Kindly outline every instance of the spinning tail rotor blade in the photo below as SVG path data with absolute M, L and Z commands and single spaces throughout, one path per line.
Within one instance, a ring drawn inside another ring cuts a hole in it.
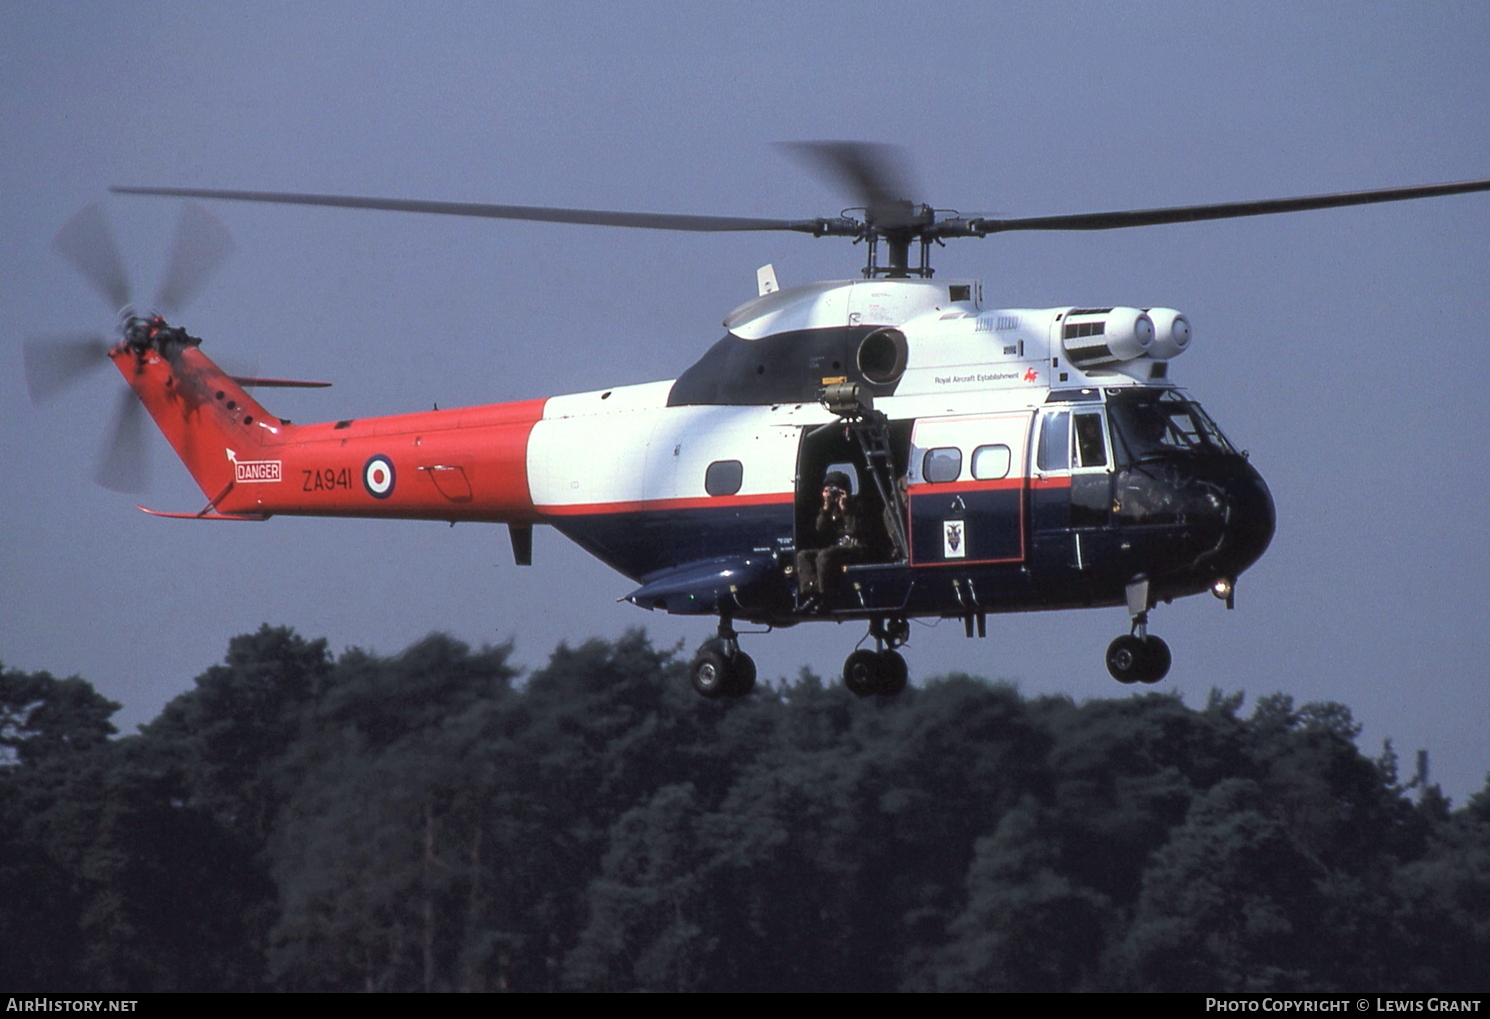
M 234 250 L 234 244 L 225 226 L 198 202 L 188 202 L 183 205 L 165 275 L 155 298 L 154 307 L 167 316 L 174 315 L 196 295 Z
M 129 283 L 120 254 L 100 205 L 94 202 L 73 216 L 58 233 L 53 244 L 60 255 L 77 267 L 91 285 L 121 312 L 118 333 L 112 340 L 100 334 L 75 334 L 27 340 L 22 347 L 27 389 L 34 404 L 49 399 L 108 362 L 108 354 L 113 342 L 146 343 L 145 332 L 153 337 L 158 318 L 138 318 L 130 307 Z M 200 204 L 192 202 L 183 207 L 162 284 L 155 298 L 156 309 L 175 313 L 197 293 L 234 249 L 226 228 Z M 143 406 L 132 390 L 124 390 L 117 405 L 111 432 L 100 457 L 94 479 L 101 486 L 122 492 L 141 492 L 149 483 Z M 160 349 L 168 359 L 175 358 L 179 344 Z
M 74 215 L 61 229 L 54 240 L 54 249 L 76 267 L 92 286 L 117 310 L 128 304 L 130 289 L 122 259 L 100 205 L 95 202 Z
M 93 371 L 107 364 L 108 343 L 103 337 L 91 334 L 27 341 L 23 347 L 23 358 L 27 388 L 33 404 L 41 403 L 74 384 Z
M 147 488 L 149 471 L 145 443 L 143 406 L 132 390 L 127 389 L 121 393 L 117 406 L 113 428 L 94 475 L 95 483 L 115 491 L 129 493 L 141 493 Z

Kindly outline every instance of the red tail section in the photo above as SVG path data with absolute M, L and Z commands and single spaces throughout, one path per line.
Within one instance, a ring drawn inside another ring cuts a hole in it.
M 298 426 L 272 415 L 190 341 L 166 355 L 155 348 L 121 344 L 110 355 L 194 478 L 215 513 L 260 518 L 275 514 L 385 517 L 523 523 L 538 522 L 527 479 L 527 443 L 534 424 L 543 416 L 543 400 Z
M 235 481 L 235 459 L 254 460 L 267 439 L 276 440 L 282 424 L 195 346 L 186 346 L 169 358 L 154 350 L 140 351 L 121 344 L 110 355 L 208 499 L 215 503 L 225 497 Z

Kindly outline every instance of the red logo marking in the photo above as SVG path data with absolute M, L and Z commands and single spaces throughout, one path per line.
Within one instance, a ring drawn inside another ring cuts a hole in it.
M 1038 373 L 1032 368 L 1028 368 L 1023 377 L 1024 381 L 1033 383 L 1039 378 Z

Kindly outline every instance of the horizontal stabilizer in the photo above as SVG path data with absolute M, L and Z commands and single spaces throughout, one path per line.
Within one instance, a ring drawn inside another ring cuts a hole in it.
M 330 382 L 269 378 L 233 375 L 231 380 L 246 389 L 255 387 L 274 388 L 326 388 L 332 386 Z
M 232 521 L 251 521 L 260 522 L 268 519 L 268 514 L 227 514 L 212 512 L 208 510 L 192 513 L 158 511 L 137 504 L 136 508 L 150 515 L 158 517 L 177 519 Z

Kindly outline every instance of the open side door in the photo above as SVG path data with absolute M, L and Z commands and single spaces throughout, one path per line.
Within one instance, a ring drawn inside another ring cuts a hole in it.
M 881 415 L 872 419 L 831 422 L 825 425 L 803 429 L 796 475 L 795 523 L 796 549 L 813 548 L 821 539 L 815 534 L 815 522 L 820 508 L 822 481 L 829 471 L 838 470 L 848 474 L 863 526 L 862 538 L 866 544 L 864 563 L 904 562 L 907 541 L 902 488 L 912 423 L 908 421 L 888 421 Z

